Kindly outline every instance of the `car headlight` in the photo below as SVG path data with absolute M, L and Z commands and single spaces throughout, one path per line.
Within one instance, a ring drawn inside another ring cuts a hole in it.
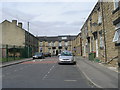
M 38 56 L 34 56 L 32 57 L 36 57 Z
M 64 59 L 59 59 L 60 61 Z

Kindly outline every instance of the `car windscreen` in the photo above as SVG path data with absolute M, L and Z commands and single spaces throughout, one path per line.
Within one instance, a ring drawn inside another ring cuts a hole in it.
M 62 55 L 60 56 L 72 56 L 72 53 L 64 52 L 60 54 Z
M 42 55 L 42 53 L 35 53 L 35 55 Z

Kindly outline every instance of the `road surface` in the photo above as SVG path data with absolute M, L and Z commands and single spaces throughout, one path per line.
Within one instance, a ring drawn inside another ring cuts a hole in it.
M 37 59 L 30 61 L 24 62 L 19 64 L 13 65 L 6 67 L 2 68 L 2 87 L 5 88 L 93 88 L 94 86 L 89 82 L 78 68 L 76 65 L 58 65 L 57 63 L 58 57 L 48 57 L 44 59 Z

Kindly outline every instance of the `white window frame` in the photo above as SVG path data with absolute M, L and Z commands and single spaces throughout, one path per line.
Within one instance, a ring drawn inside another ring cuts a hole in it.
M 43 46 L 43 42 L 40 42 L 40 46 Z
M 49 43 L 49 46 L 51 46 L 51 43 Z
M 53 42 L 53 46 L 55 46 L 55 42 Z
M 103 38 L 100 34 L 100 48 L 104 48 L 104 43 Z
M 114 10 L 119 7 L 119 0 L 114 0 Z
M 102 16 L 100 12 L 97 13 L 99 13 L 98 16 L 98 24 L 102 24 Z
M 62 44 L 63 43 L 59 42 L 59 46 L 62 46 Z
M 114 34 L 113 42 L 118 43 L 120 43 L 120 27 L 119 29 L 115 31 L 115 36 Z
M 62 41 L 63 40 L 67 39 L 67 37 L 62 37 Z
M 65 46 L 68 46 L 68 42 L 65 42 Z
M 113 42 L 118 43 L 120 43 L 120 22 L 116 25 L 114 26 L 116 26 L 115 30 L 116 28 L 115 34 L 113 40 Z
M 54 46 L 54 44 L 55 43 L 51 42 L 51 46 Z

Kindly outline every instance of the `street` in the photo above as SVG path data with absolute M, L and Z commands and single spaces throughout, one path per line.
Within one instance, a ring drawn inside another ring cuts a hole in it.
M 58 57 L 48 57 L 44 59 L 36 59 L 31 61 L 27 61 L 19 64 L 9 66 L 2 69 L 2 79 L 3 79 L 2 83 L 2 87 L 5 88 L 92 88 L 94 87 L 85 77 L 82 72 L 78 69 L 77 65 L 58 65 L 57 63 Z

